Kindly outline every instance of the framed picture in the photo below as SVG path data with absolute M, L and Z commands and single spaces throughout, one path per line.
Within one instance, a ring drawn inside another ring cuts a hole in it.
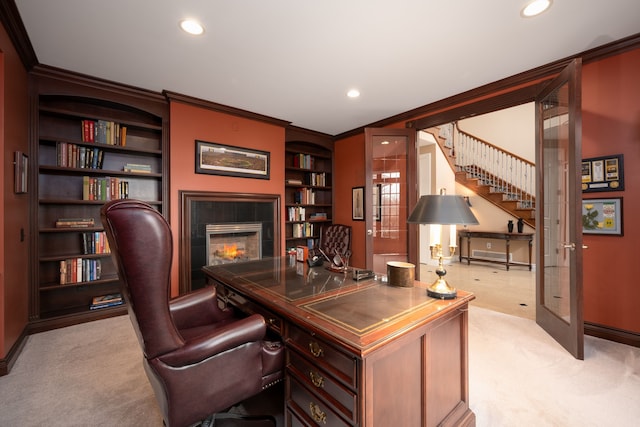
M 28 193 L 28 156 L 20 151 L 16 151 L 14 154 L 14 192 L 18 194 Z
M 609 156 L 583 159 L 582 162 L 582 185 L 582 193 L 610 191 L 619 191 L 624 190 L 624 179 L 623 154 Z
M 364 187 L 352 187 L 352 220 L 364 220 Z
M 582 199 L 582 229 L 584 234 L 602 234 L 623 236 L 622 198 L 608 198 L 604 199 Z
M 269 179 L 270 171 L 269 167 L 270 159 L 270 153 L 264 151 L 235 147 L 227 145 L 196 140 L 196 154 L 195 158 L 196 162 L 195 173 L 220 175 L 264 179 Z

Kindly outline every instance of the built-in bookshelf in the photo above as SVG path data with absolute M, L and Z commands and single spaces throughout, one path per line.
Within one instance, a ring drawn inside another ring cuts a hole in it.
M 287 251 L 301 244 L 310 248 L 317 246 L 320 230 L 323 225 L 330 224 L 332 220 L 332 152 L 327 146 L 311 142 L 297 141 L 290 141 L 286 143 L 285 158 L 285 204 L 286 208 L 285 235 Z
M 34 184 L 32 188 L 34 235 L 34 249 L 30 319 L 34 330 L 42 330 L 119 314 L 126 310 L 122 303 L 96 304 L 96 298 L 120 293 L 120 283 L 100 219 L 100 208 L 106 201 L 122 198 L 134 198 L 148 202 L 163 213 L 166 191 L 163 177 L 166 116 L 166 102 L 161 95 L 120 87 L 99 80 L 75 79 L 73 75 L 43 72 L 32 75 L 33 122 L 32 159 Z

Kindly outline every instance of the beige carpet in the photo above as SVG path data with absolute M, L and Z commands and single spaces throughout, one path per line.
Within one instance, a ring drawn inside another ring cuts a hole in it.
M 640 349 L 585 336 L 585 361 L 576 361 L 532 321 L 472 306 L 470 312 L 470 405 L 476 414 L 478 426 L 604 426 L 629 427 L 638 425 L 640 418 Z M 128 317 L 122 316 L 33 335 L 29 338 L 23 352 L 9 375 L 0 378 L 0 426 L 162 426 L 161 417 L 142 367 L 140 351 Z

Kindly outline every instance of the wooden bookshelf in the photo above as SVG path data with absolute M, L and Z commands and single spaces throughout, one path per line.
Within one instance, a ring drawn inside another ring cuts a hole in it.
M 101 232 L 100 209 L 105 202 L 114 198 L 133 198 L 152 203 L 161 213 L 166 211 L 165 153 L 166 149 L 167 103 L 162 95 L 139 90 L 56 70 L 42 68 L 31 75 L 32 124 L 31 175 L 32 224 L 34 224 L 30 316 L 31 330 L 39 331 L 125 313 L 125 305 L 91 310 L 94 297 L 120 292 L 120 284 L 116 268 L 109 252 L 94 253 L 86 247 L 85 233 Z M 116 129 L 126 128 L 126 140 L 122 131 L 118 129 L 118 137 L 108 140 L 88 137 L 86 126 L 90 123 L 108 123 Z M 93 219 L 93 223 L 76 226 L 56 226 L 57 221 L 64 218 Z M 104 183 L 99 194 L 88 196 L 84 187 L 89 182 Z M 71 259 L 74 266 L 81 265 L 74 275 L 61 280 L 61 269 L 71 267 Z M 150 171 L 132 172 L 126 170 L 129 164 L 144 165 Z M 90 160 L 100 152 L 100 162 Z
M 286 248 L 290 249 L 300 245 L 313 247 L 317 245 L 321 226 L 332 223 L 333 196 L 332 187 L 333 155 L 331 145 L 318 143 L 310 141 L 287 141 L 285 152 L 285 232 Z

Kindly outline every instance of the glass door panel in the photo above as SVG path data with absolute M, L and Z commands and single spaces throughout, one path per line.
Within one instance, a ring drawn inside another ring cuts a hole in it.
M 538 272 L 536 280 L 536 322 L 577 358 L 583 359 L 582 273 L 582 240 L 580 215 L 581 193 L 580 82 L 580 60 L 575 60 L 540 93 L 536 101 L 537 165 L 539 188 L 537 217 L 542 219 L 542 226 L 538 228 Z
M 411 248 L 415 247 L 417 236 L 410 234 L 406 220 L 409 214 L 409 210 L 415 203 L 416 197 L 415 184 L 410 185 L 407 183 L 415 183 L 415 131 L 402 129 L 378 129 L 366 128 L 365 133 L 366 137 L 367 179 L 365 187 L 365 217 L 367 233 L 366 244 L 366 268 L 379 273 L 386 273 L 386 262 L 393 261 L 415 262 Z

